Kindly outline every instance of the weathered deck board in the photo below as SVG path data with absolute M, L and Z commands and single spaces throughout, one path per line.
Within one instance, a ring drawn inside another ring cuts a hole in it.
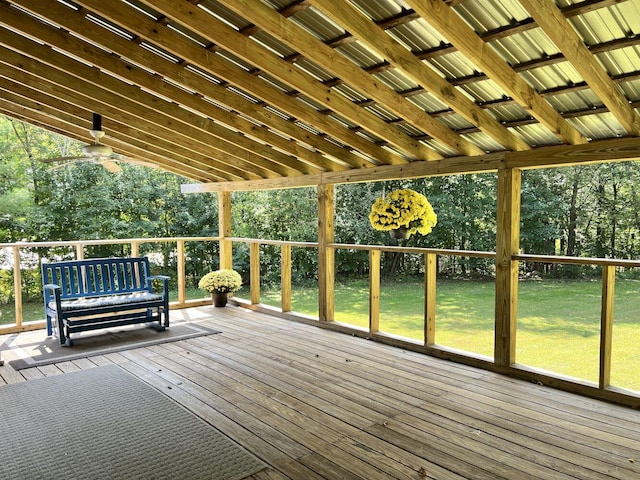
M 14 383 L 114 363 L 150 384 L 207 421 L 266 462 L 271 468 L 253 476 L 253 480 L 430 478 L 441 480 L 484 479 L 620 479 L 640 478 L 640 412 L 586 398 L 327 330 L 229 307 L 223 309 L 201 308 L 212 315 L 202 323 L 223 333 L 14 372 L 7 364 L 0 369 L 0 383 Z

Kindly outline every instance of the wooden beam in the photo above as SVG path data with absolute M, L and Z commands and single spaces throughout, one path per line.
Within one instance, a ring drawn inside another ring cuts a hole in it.
M 636 136 L 640 135 L 640 117 L 631 106 L 623 94 L 616 87 L 602 65 L 588 49 L 582 40 L 554 2 L 544 2 L 528 0 L 522 0 L 520 2 L 546 34 L 555 44 L 565 57 L 577 71 L 628 133 Z
M 302 55 L 328 71 L 333 73 L 350 86 L 372 98 L 382 106 L 402 118 L 408 123 L 425 132 L 458 153 L 471 155 L 484 153 L 480 148 L 458 135 L 442 123 L 426 114 L 423 110 L 408 101 L 398 93 L 367 73 L 347 58 L 318 39 L 310 33 L 285 18 L 272 8 L 258 0 L 219 0 L 228 8 L 257 25 L 265 31 L 294 49 L 304 48 Z M 339 23 L 344 24 L 355 9 L 347 3 L 341 3 L 339 8 L 333 2 L 328 2 L 330 6 L 330 11 L 334 13 L 339 10 Z M 381 30 L 371 23 L 372 27 L 388 38 Z M 327 6 L 321 2 L 312 2 L 316 6 Z M 434 71 L 430 77 L 439 78 L 445 83 Z M 419 63 L 417 59 L 404 49 L 407 54 Z M 350 30 L 349 25 L 345 25 L 347 30 Z
M 260 180 L 241 182 L 226 182 L 182 185 L 183 193 L 215 192 L 226 188 L 233 191 L 243 191 L 306 187 L 318 185 L 352 183 L 448 175 L 494 172 L 501 168 L 515 168 L 522 169 L 545 168 L 620 161 L 640 160 L 640 139 L 632 137 L 618 139 L 604 140 L 581 145 L 568 145 L 544 147 L 529 151 L 496 153 L 470 157 L 456 157 L 427 162 L 413 162 L 407 165 L 390 165 L 344 172 L 331 172 L 287 179 Z
M 509 150 L 529 150 L 530 146 L 503 126 L 492 116 L 452 86 L 448 81 L 426 65 L 412 53 L 386 33 L 352 4 L 345 2 L 337 4 L 332 0 L 312 0 L 313 5 L 330 18 L 358 37 L 358 40 L 382 58 L 386 58 L 394 66 L 445 104 L 449 105 L 460 115 L 472 124 L 477 126 L 505 148 Z M 425 129 L 428 133 L 433 134 Z
M 580 144 L 588 141 L 573 127 L 521 77 L 505 62 L 491 46 L 486 44 L 464 20 L 441 0 L 408 0 L 408 2 L 429 24 L 435 28 L 472 62 L 485 73 L 510 96 L 537 119 L 562 141 L 571 144 Z
M 402 157 L 363 138 L 340 126 L 323 114 L 307 107 L 299 101 L 261 81 L 257 81 L 255 76 L 205 49 L 199 47 L 179 33 L 150 19 L 134 15 L 123 6 L 99 0 L 79 0 L 81 4 L 146 40 L 185 60 L 183 64 L 173 64 L 156 57 L 155 64 L 148 64 L 146 59 L 140 57 L 142 49 L 128 41 L 125 56 L 175 81 L 203 94 L 221 104 L 250 117 L 323 152 L 332 158 L 357 168 L 370 166 L 373 161 L 390 164 L 404 162 Z M 343 143 L 361 152 L 369 158 L 355 155 L 347 149 L 337 146 L 293 122 L 282 119 L 269 108 L 273 107 Z M 231 93 L 226 87 L 207 80 L 201 75 L 193 73 L 194 68 L 213 78 L 220 78 L 268 104 L 266 106 L 245 101 L 241 95 Z M 42 2 L 35 0 L 17 0 L 24 8 L 28 2 L 29 9 L 42 8 Z M 100 42 L 113 49 L 114 36 L 107 32 L 102 32 L 106 39 Z M 82 12 L 73 14 L 77 20 L 84 19 Z
M 497 204 L 496 260 L 495 303 L 495 330 L 494 361 L 499 368 L 509 368 L 516 361 L 516 332 L 518 289 L 518 261 L 512 258 L 519 250 L 520 208 L 521 182 L 521 171 L 517 169 L 501 169 L 498 173 Z
M 219 46 L 226 49 L 251 64 L 312 99 L 316 102 L 392 145 L 404 153 L 410 158 L 426 160 L 441 158 L 439 154 L 395 128 L 389 128 L 389 125 L 376 115 L 356 106 L 339 93 L 333 91 L 300 70 L 293 67 L 287 62 L 236 31 L 212 15 L 184 0 L 140 0 L 145 4 Z
M 615 161 L 640 160 L 640 138 L 634 137 L 626 137 L 617 139 L 593 141 L 587 144 L 577 145 L 564 145 L 538 148 L 533 150 L 522 152 L 507 152 L 505 156 L 505 166 L 509 168 L 544 168 L 556 166 L 572 166 L 574 165 Z

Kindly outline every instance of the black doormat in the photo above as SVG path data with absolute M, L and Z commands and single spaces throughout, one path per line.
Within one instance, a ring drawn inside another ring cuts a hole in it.
M 98 331 L 84 332 L 73 335 L 74 347 L 66 347 L 59 344 L 59 340 L 54 337 L 47 337 L 44 330 L 7 335 L 4 341 L 0 346 L 3 360 L 16 370 L 100 355 L 181 340 L 220 333 L 220 332 L 198 324 L 185 322 L 172 324 L 167 330 L 160 332 L 143 324 Z

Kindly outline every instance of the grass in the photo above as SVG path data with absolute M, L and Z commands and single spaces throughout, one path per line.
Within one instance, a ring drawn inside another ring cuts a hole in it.
M 599 281 L 545 281 L 521 281 L 519 289 L 516 359 L 518 363 L 597 383 L 598 375 L 600 323 L 600 297 L 601 285 Z M 436 328 L 436 344 L 493 357 L 495 283 L 489 281 L 439 280 L 437 287 Z M 640 391 L 640 350 L 637 346 L 640 340 L 640 304 L 638 300 L 639 280 L 617 279 L 615 289 L 615 305 L 612 352 L 612 385 Z M 424 293 L 421 281 L 403 281 L 399 283 L 382 283 L 380 330 L 419 341 L 423 340 Z M 366 280 L 340 282 L 336 285 L 335 320 L 368 329 L 368 284 Z M 293 311 L 318 317 L 318 294 L 315 286 L 293 287 Z M 42 303 L 24 303 L 24 321 L 43 319 Z M 262 287 L 261 302 L 270 305 L 280 307 L 280 290 Z M 13 323 L 13 304 L 0 306 L 0 323 Z M 187 298 L 203 298 L 203 293 L 197 290 L 189 290 Z M 236 296 L 249 298 L 248 290 L 245 286 Z
M 598 381 L 600 325 L 600 281 L 566 281 L 521 281 L 519 291 L 516 361 L 521 364 L 592 382 Z M 493 281 L 439 280 L 437 285 L 436 336 L 437 344 L 493 358 L 495 295 Z M 612 365 L 611 384 L 619 387 L 640 391 L 640 311 L 638 296 L 640 280 L 617 279 L 615 290 L 615 306 L 612 349 Z M 419 341 L 423 341 L 424 293 L 422 282 L 383 283 L 381 294 L 380 330 Z M 359 280 L 336 284 L 335 320 L 368 329 L 368 284 L 366 280 Z M 318 315 L 316 288 L 294 288 L 292 302 L 294 311 L 314 316 Z M 262 303 L 278 307 L 280 303 L 280 291 L 263 289 L 261 299 Z

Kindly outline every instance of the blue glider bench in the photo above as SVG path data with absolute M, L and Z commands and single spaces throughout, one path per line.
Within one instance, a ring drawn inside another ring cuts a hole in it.
M 60 344 L 68 346 L 74 345 L 70 335 L 79 332 L 139 323 L 155 322 L 153 327 L 162 331 L 169 326 L 168 283 L 169 277 L 160 275 L 150 275 L 149 258 L 108 258 L 42 263 L 42 273 L 44 296 L 44 304 L 47 326 L 47 335 L 51 336 L 57 328 Z M 162 285 L 161 292 L 155 293 L 153 287 L 153 280 L 161 281 Z

